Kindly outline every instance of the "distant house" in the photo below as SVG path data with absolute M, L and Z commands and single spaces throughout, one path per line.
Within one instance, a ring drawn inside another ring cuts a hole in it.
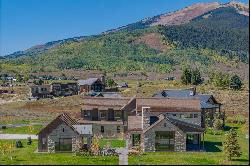
M 30 95 L 31 97 L 46 98 L 50 96 L 51 94 L 51 86 L 49 85 L 33 85 L 31 86 L 30 87 Z
M 200 104 L 202 111 L 203 109 L 203 114 L 207 113 L 210 119 L 210 125 L 212 125 L 212 121 L 214 118 L 214 114 L 217 112 L 221 112 L 221 106 L 222 104 L 218 102 L 217 101 L 213 96 L 214 95 L 204 94 L 200 94 L 196 92 L 196 88 L 194 86 L 193 88 L 185 89 L 169 89 L 160 91 L 153 95 L 153 97 L 157 97 L 172 98 L 197 98 L 200 100 Z
M 119 88 L 128 88 L 128 83 L 124 82 L 119 84 L 116 86 Z
M 85 147 L 87 148 L 90 146 L 92 134 L 92 126 L 86 125 L 79 125 L 77 121 L 69 116 L 68 114 L 64 113 L 63 113 L 56 118 L 39 132 L 37 135 L 38 135 L 38 152 L 47 152 L 51 153 L 60 152 L 74 152 Z
M 91 78 L 84 80 L 78 80 L 79 93 L 86 92 L 94 91 L 97 92 L 101 92 L 105 90 L 105 81 L 104 77 L 100 77 L 102 78 Z
M 55 96 L 66 96 L 77 95 L 78 93 L 78 87 L 77 83 L 53 83 L 51 84 L 52 88 L 52 94 Z

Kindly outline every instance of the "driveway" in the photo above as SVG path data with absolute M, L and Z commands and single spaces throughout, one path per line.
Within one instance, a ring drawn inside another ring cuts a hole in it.
M 34 135 L 24 134 L 0 134 L 0 139 L 11 139 L 9 140 L 14 139 L 28 139 L 26 138 L 30 136 L 31 138 L 32 139 L 38 139 L 38 136 Z

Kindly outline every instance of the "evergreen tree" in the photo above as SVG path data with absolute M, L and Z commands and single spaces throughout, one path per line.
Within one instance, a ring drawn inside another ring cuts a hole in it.
M 236 131 L 234 129 L 230 129 L 230 131 L 226 134 L 225 141 L 223 143 L 223 149 L 226 156 L 230 161 L 232 158 L 233 157 L 240 157 L 241 155 L 240 147 L 237 139 L 238 136 Z
M 192 74 L 191 77 L 191 84 L 193 85 L 197 85 L 201 83 L 201 76 L 200 72 L 198 68 L 195 69 L 191 71 L 193 72 L 190 74 Z
M 189 68 L 185 68 L 181 77 L 181 79 L 182 83 L 186 84 L 190 84 L 191 83 L 192 73 L 191 69 Z
M 235 89 L 233 90 L 238 90 L 242 88 L 242 82 L 239 76 L 237 75 L 235 75 L 231 77 L 230 84 L 230 88 Z

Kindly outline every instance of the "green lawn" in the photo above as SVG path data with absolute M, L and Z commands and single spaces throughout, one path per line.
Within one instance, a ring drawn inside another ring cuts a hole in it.
M 222 142 L 224 139 L 224 132 L 220 135 L 205 134 L 205 146 L 207 150 L 207 152 L 149 152 L 144 154 L 140 156 L 130 156 L 129 159 L 129 164 L 138 165 L 158 165 L 162 164 L 167 165 L 186 165 L 197 164 L 195 165 L 204 164 L 202 165 L 211 164 L 215 165 L 217 164 L 246 165 L 250 164 L 249 163 L 249 140 L 245 138 L 245 136 L 241 131 L 240 129 L 241 125 L 230 124 L 231 127 L 236 127 L 237 130 L 239 135 L 238 141 L 239 141 L 241 148 L 241 149 L 243 153 L 241 157 L 236 159 L 233 161 L 227 161 L 222 151 Z
M 97 156 L 99 157 L 92 156 L 88 157 L 84 156 L 74 156 L 73 154 L 69 153 L 58 153 L 54 154 L 38 153 L 34 153 L 37 147 L 37 141 L 34 141 L 32 145 L 28 145 L 26 144 L 26 140 L 22 140 L 24 147 L 19 149 L 16 149 L 13 156 L 17 156 L 12 159 L 11 161 L 10 157 L 0 155 L 0 165 L 38 165 L 36 164 L 45 165 L 72 165 L 70 164 L 79 165 L 85 165 L 83 164 L 90 165 L 117 165 L 119 161 L 117 156 L 108 156 L 110 157 L 104 156 Z M 2 142 L 6 142 L 6 140 L 0 140 L 0 145 Z M 10 142 L 12 141 L 7 141 Z
M 121 140 L 107 139 L 101 139 L 100 142 L 100 146 L 103 147 L 104 147 L 104 146 L 109 144 L 112 148 L 117 147 L 125 147 L 126 145 L 126 144 L 125 140 Z
M 30 131 L 28 126 L 20 127 L 8 128 L 4 129 L 0 129 L 0 133 L 3 132 L 1 133 L 16 134 L 36 134 L 44 127 L 41 125 L 35 125 L 33 126 L 32 127 L 32 131 L 31 129 Z

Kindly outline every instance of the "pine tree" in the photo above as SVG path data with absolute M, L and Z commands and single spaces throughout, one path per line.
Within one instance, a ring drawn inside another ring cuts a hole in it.
M 197 68 L 193 70 L 192 69 L 191 78 L 191 84 L 193 85 L 197 85 L 201 83 L 201 76 L 200 72 L 198 68 Z
M 241 155 L 240 147 L 237 139 L 238 136 L 236 131 L 234 129 L 230 129 L 230 131 L 226 134 L 225 141 L 223 143 L 223 149 L 226 156 L 230 161 L 232 158 L 233 157 L 240 157 Z
M 192 73 L 190 68 L 185 68 L 181 77 L 181 79 L 182 83 L 186 84 L 190 84 L 191 82 Z

